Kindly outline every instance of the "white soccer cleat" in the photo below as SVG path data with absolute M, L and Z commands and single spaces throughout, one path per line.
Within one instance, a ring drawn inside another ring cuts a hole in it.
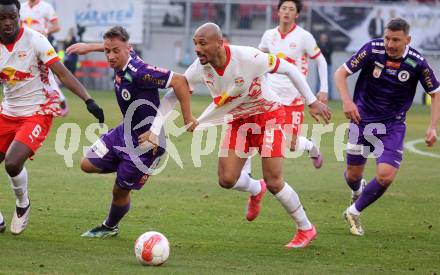
M 12 220 L 10 229 L 12 234 L 17 235 L 22 233 L 26 228 L 28 224 L 30 209 L 30 203 L 24 210 L 24 214 L 18 214 L 17 212 L 17 208 L 16 206 Z
M 364 231 L 362 227 L 359 215 L 350 214 L 348 208 L 344 211 L 343 216 L 349 226 L 350 233 L 353 235 L 359 236 L 363 236 L 364 235 Z

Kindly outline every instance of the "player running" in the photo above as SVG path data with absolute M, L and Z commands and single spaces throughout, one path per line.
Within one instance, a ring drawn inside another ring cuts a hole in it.
M 0 109 L 0 162 L 5 161 L 6 171 L 16 197 L 16 207 L 11 224 L 11 233 L 20 234 L 27 227 L 30 209 L 30 204 L 28 196 L 28 175 L 24 164 L 26 160 L 34 155 L 45 139 L 51 127 L 53 117 L 59 115 L 61 111 L 59 105 L 59 96 L 49 82 L 48 77 L 49 69 L 53 71 L 64 85 L 79 97 L 85 101 L 88 111 L 96 117 L 100 123 L 104 123 L 104 115 L 102 109 L 97 105 L 77 79 L 70 73 L 60 61 L 49 41 L 41 34 L 26 27 L 20 27 L 20 2 L 16 0 L 0 0 L 0 81 L 3 86 L 4 97 Z M 0 220 L 0 232 L 6 225 Z
M 265 77 L 267 73 L 279 73 L 287 75 L 304 97 L 312 116 L 318 120 L 320 116 L 327 122 L 330 118 L 330 113 L 327 106 L 319 102 L 310 90 L 304 77 L 295 67 L 271 54 L 264 53 L 255 48 L 229 45 L 224 45 L 220 28 L 216 24 L 207 23 L 197 29 L 194 36 L 195 51 L 198 57 L 185 73 L 190 89 L 194 90 L 197 83 L 204 83 L 210 91 L 213 101 L 198 119 L 198 129 L 224 123 L 225 117 L 232 116 L 230 128 L 223 141 L 222 148 L 225 154 L 219 158 L 218 174 L 220 187 L 251 193 L 245 218 L 251 222 L 259 215 L 261 203 L 267 188 L 279 201 L 297 225 L 297 231 L 294 237 L 285 247 L 292 248 L 305 248 L 316 237 L 317 233 L 316 229 L 309 220 L 302 206 L 297 194 L 283 178 L 283 162 L 285 139 L 282 128 L 285 115 L 284 110 L 278 98 L 267 83 Z M 254 180 L 242 169 L 252 148 L 257 148 L 261 156 L 263 169 L 264 180 Z M 139 138 L 141 143 L 150 140 L 151 133 L 147 132 Z M 162 110 L 163 115 L 170 110 Z M 194 129 L 194 124 L 190 129 Z
M 354 235 L 365 235 L 359 218 L 362 211 L 381 197 L 392 183 L 399 169 L 403 156 L 403 142 L 406 130 L 406 114 L 412 104 L 419 80 L 425 90 L 432 98 L 432 111 L 431 122 L 426 133 L 426 146 L 433 146 L 437 139 L 436 128 L 440 120 L 440 86 L 438 81 L 427 61 L 418 51 L 409 46 L 411 39 L 409 32 L 410 26 L 404 19 L 394 18 L 386 26 L 383 39 L 376 39 L 367 43 L 343 65 L 339 67 L 335 74 L 335 82 L 341 96 L 344 114 L 351 122 L 349 130 L 347 154 L 347 167 L 345 173 L 345 179 L 352 192 L 352 204 L 344 212 L 344 216 L 350 227 L 350 232 Z M 363 171 L 370 151 L 374 153 L 376 160 L 376 175 L 366 186 L 363 177 Z M 347 85 L 347 77 L 361 70 L 354 92 L 353 100 L 350 98 Z
M 144 63 L 141 59 L 130 55 L 131 49 L 129 42 L 129 35 L 125 29 L 119 26 L 112 28 L 105 33 L 103 47 L 110 67 L 115 68 L 114 83 L 114 88 L 118 104 L 125 121 L 99 138 L 94 144 L 81 162 L 81 169 L 87 173 L 109 173 L 116 172 L 116 179 L 113 188 L 113 197 L 108 215 L 102 224 L 84 233 L 81 237 L 104 238 L 117 235 L 119 231 L 118 224 L 130 209 L 130 191 L 141 189 L 153 172 L 165 151 L 165 137 L 159 126 L 161 147 L 151 150 L 137 151 L 139 147 L 138 136 L 150 129 L 152 120 L 156 116 L 160 98 L 158 89 L 162 89 L 172 87 L 180 102 L 185 123 L 190 124 L 193 120 L 190 108 L 190 91 L 184 77 L 180 74 Z M 149 122 L 143 124 L 144 118 L 152 118 Z
M 60 29 L 58 18 L 51 4 L 41 0 L 30 0 L 23 3 L 20 12 L 20 17 L 23 24 L 28 27 L 43 34 L 46 38 L 47 37 L 61 30 Z M 56 89 L 60 95 L 61 116 L 65 117 L 68 113 L 68 106 L 66 102 L 66 98 L 59 87 L 52 72 L 49 70 L 49 80 L 53 89 Z
M 308 70 L 309 59 L 314 60 L 317 64 L 320 82 L 320 90 L 317 95 L 318 100 L 326 104 L 328 100 L 328 86 L 327 63 L 320 50 L 312 34 L 295 24 L 303 7 L 302 0 L 279 0 L 278 7 L 279 24 L 276 28 L 267 30 L 262 37 L 258 47 L 264 52 L 274 54 L 278 57 L 283 59 L 296 66 L 301 73 L 307 77 L 309 68 Z M 310 140 L 300 135 L 301 127 L 304 120 L 304 102 L 302 97 L 298 90 L 288 77 L 282 74 L 269 74 L 268 76 L 272 90 L 280 97 L 286 113 L 285 123 L 289 126 L 285 128 L 287 134 L 291 137 L 290 150 L 308 151 L 315 168 L 321 168 L 323 159 L 317 146 Z

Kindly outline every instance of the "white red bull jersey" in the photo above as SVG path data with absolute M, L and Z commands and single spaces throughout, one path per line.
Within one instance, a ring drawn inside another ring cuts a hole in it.
M 250 47 L 226 45 L 225 47 L 227 59 L 225 67 L 221 70 L 214 68 L 211 64 L 202 65 L 198 59 L 186 70 L 185 75 L 191 90 L 194 90 L 197 83 L 204 83 L 210 91 L 213 101 L 198 119 L 199 123 L 198 129 L 203 129 L 210 126 L 224 124 L 226 117 L 229 121 L 237 119 L 244 118 L 254 115 L 275 110 L 280 107 L 279 98 L 271 89 L 267 82 L 266 73 L 275 73 L 278 68 L 280 60 L 274 55 L 264 53 L 257 49 Z
M 48 66 L 60 60 L 51 44 L 42 34 L 25 27 L 20 29 L 19 35 L 14 43 L 6 45 L 0 43 L 0 82 L 2 83 L 4 96 L 0 109 L 1 113 L 9 116 L 18 117 L 30 116 L 39 114 L 44 115 L 48 114 L 59 115 L 59 94 L 49 85 L 48 74 L 49 70 Z
M 313 36 L 298 25 L 294 25 L 292 29 L 286 34 L 281 34 L 278 28 L 267 30 L 262 37 L 259 47 L 262 50 L 276 55 L 277 57 L 282 58 L 291 63 L 297 66 L 300 72 L 306 76 L 308 73 L 308 64 L 309 58 L 313 59 L 318 57 L 321 52 Z M 269 76 L 270 84 L 273 89 L 281 99 L 284 105 L 299 105 L 304 104 L 298 91 L 286 75 L 274 74 Z
M 56 14 L 51 4 L 40 0 L 35 6 L 31 7 L 28 1 L 22 4 L 20 11 L 20 18 L 24 25 L 43 34 L 47 34 L 48 30 L 49 23 L 57 20 Z

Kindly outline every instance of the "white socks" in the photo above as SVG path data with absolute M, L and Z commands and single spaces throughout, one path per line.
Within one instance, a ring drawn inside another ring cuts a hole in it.
M 261 191 L 261 185 L 259 180 L 252 179 L 248 174 L 246 171 L 242 170 L 240 177 L 236 183 L 232 188 L 232 189 L 244 192 L 249 192 L 254 196 L 260 193 Z
M 1 225 L 4 221 L 4 219 L 1 212 L 0 213 L 0 223 Z
M 250 156 L 248 159 L 247 157 L 247 159 L 244 166 L 242 170 L 243 171 L 249 174 L 251 174 L 252 167 L 251 158 Z
M 278 193 L 275 196 L 279 201 L 288 213 L 295 221 L 298 229 L 303 230 L 310 230 L 312 227 L 312 225 L 308 219 L 306 214 L 301 204 L 298 196 L 296 192 L 290 187 L 288 183 L 285 183 L 283 189 Z
M 348 209 L 349 213 L 354 215 L 358 216 L 362 213 L 360 212 L 356 209 L 354 202 Z
M 318 157 L 319 153 L 319 152 L 318 148 L 314 145 L 312 141 L 303 136 L 297 136 L 296 147 L 296 151 L 308 151 L 311 158 L 312 157 Z
M 25 167 L 23 167 L 22 171 L 16 176 L 15 177 L 11 177 L 8 175 L 11 185 L 16 197 L 16 206 L 23 208 L 27 207 L 29 205 L 28 194 L 27 185 L 28 187 L 28 178 L 27 171 Z

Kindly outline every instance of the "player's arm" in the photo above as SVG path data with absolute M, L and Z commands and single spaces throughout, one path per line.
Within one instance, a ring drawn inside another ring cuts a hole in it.
M 183 117 L 186 127 L 194 129 L 197 125 L 197 121 L 194 117 L 191 110 L 191 92 L 187 81 L 185 77 L 180 74 L 174 73 L 170 85 L 174 90 L 174 92 L 180 104 Z
M 317 100 L 317 99 L 311 90 L 305 78 L 295 66 L 291 64 L 284 60 L 277 58 L 278 67 L 273 71 L 277 73 L 286 75 L 292 82 L 301 94 L 305 99 L 306 103 L 309 107 L 309 112 L 312 117 L 318 122 L 320 121 L 319 116 L 323 119 L 325 123 L 328 123 L 331 118 L 331 113 L 328 107 L 324 104 Z
M 340 96 L 342 102 L 343 108 L 344 113 L 346 118 L 352 120 L 357 124 L 360 122 L 361 118 L 357 107 L 350 96 L 348 88 L 347 79 L 351 74 L 347 70 L 343 64 L 335 71 L 334 78 L 335 84 Z
M 51 20 L 49 25 L 48 32 L 47 34 L 49 35 L 60 31 L 61 30 L 58 19 L 56 17 L 55 19 Z
M 269 38 L 268 32 L 266 31 L 263 35 L 261 39 L 259 46 L 258 44 L 258 49 L 259 49 L 264 52 L 266 53 L 270 53 L 268 44 Z
M 440 88 L 439 91 L 435 93 L 430 93 L 431 99 L 431 123 L 427 131 L 425 139 L 426 145 L 429 147 L 433 146 L 437 140 L 437 127 L 440 122 Z
M 306 53 L 310 56 L 310 59 L 315 60 L 318 69 L 318 73 L 320 82 L 320 89 L 317 94 L 318 100 L 326 104 L 328 103 L 328 81 L 327 62 L 323 56 L 320 49 L 315 40 L 313 36 L 309 33 L 304 37 L 305 49 Z
M 104 115 L 103 111 L 90 96 L 85 88 L 71 73 L 59 60 L 49 65 L 50 70 L 56 74 L 59 79 L 63 84 L 65 86 L 84 101 L 86 103 L 88 111 L 99 120 L 99 124 L 104 122 Z
M 85 43 L 79 42 L 81 43 L 76 43 L 70 46 L 66 49 L 66 54 L 74 54 L 83 55 L 87 54 L 91 52 L 104 52 L 104 44 L 102 43 Z

